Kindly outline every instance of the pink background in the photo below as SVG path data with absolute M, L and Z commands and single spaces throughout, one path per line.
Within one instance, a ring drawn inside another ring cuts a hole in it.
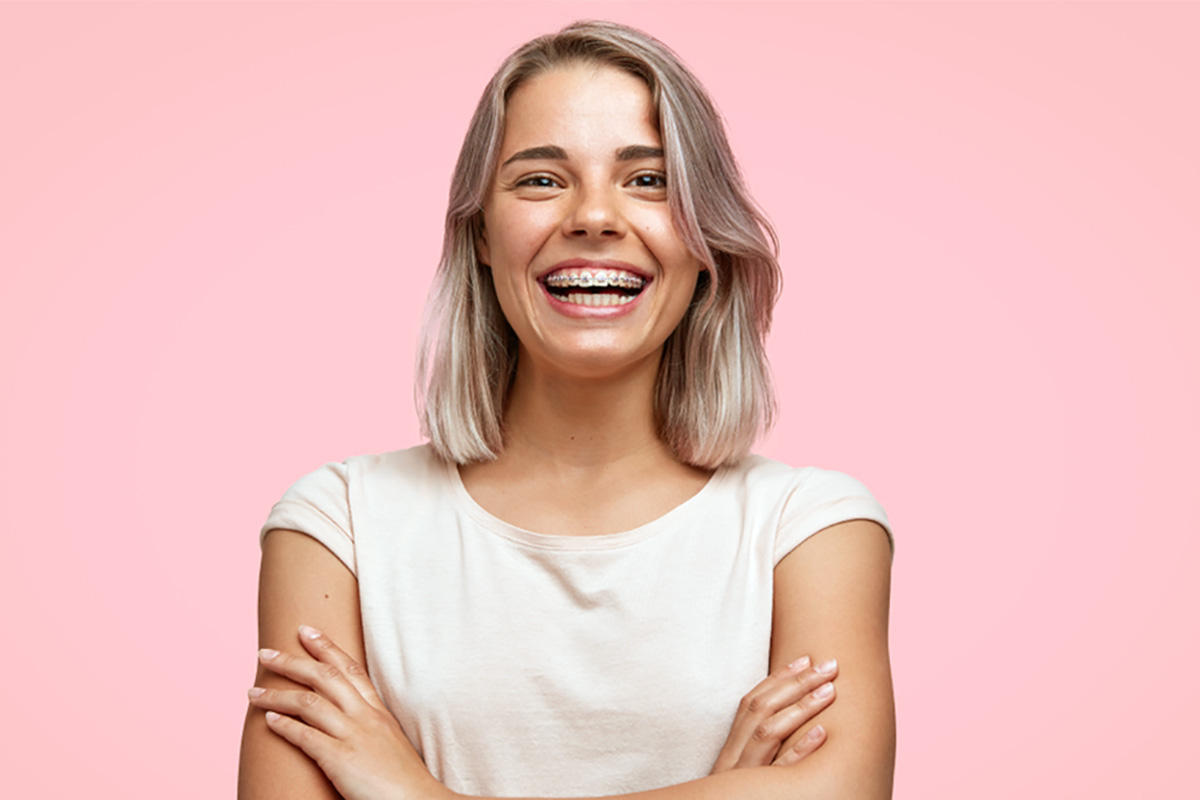
M 783 460 L 842 469 L 862 478 L 887 506 L 897 532 L 892 633 L 900 726 L 898 799 L 1196 797 L 1197 506 L 1200 141 L 1200 4 L 699 4 L 0 4 L 0 519 L 6 555 L 0 565 L 4 794 L 15 797 L 215 798 L 232 795 L 241 720 L 254 667 L 257 530 L 271 504 L 294 479 L 325 461 L 417 442 L 410 386 L 419 312 L 437 256 L 449 171 L 482 84 L 512 46 L 580 17 L 606 17 L 643 27 L 671 44 L 705 81 L 723 111 L 752 188 L 779 228 L 788 283 L 771 344 L 784 419 L 760 451 Z

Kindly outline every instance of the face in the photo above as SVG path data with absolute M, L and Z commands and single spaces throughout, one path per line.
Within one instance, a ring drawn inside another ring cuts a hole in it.
M 491 269 L 500 305 L 522 344 L 519 365 L 596 378 L 639 366 L 656 367 L 662 344 L 679 323 L 692 298 L 702 265 L 689 252 L 673 225 L 667 199 L 665 165 L 651 95 L 645 83 L 631 74 L 607 66 L 575 65 L 540 74 L 521 85 L 510 97 L 498 169 L 484 206 L 484 231 L 477 242 L 480 259 Z

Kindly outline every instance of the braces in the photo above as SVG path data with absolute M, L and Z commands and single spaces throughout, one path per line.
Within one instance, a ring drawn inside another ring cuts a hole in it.
M 622 275 L 583 275 L 577 276 L 557 274 L 546 278 L 545 283 L 548 287 L 557 288 L 615 288 L 635 290 L 643 288 L 646 283 L 644 279 Z

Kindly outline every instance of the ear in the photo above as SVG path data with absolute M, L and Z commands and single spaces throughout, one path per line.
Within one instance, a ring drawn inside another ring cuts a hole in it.
M 481 218 L 478 225 L 478 230 L 475 239 L 475 246 L 477 258 L 479 262 L 490 269 L 490 250 L 488 245 L 485 225 Z

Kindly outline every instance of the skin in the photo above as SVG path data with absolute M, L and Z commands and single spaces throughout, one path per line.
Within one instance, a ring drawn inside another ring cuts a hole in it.
M 702 268 L 682 244 L 667 208 L 662 156 L 618 157 L 630 147 L 661 148 L 649 91 L 638 79 L 612 68 L 579 65 L 540 74 L 514 92 L 478 250 L 493 275 L 502 308 L 520 340 L 519 365 L 506 414 L 506 448 L 498 460 L 459 469 L 473 499 L 494 515 L 529 530 L 583 536 L 626 531 L 657 518 L 698 492 L 711 473 L 679 463 L 655 434 L 651 399 L 663 343 L 685 312 Z M 896 734 L 886 639 L 891 554 L 885 532 L 873 522 L 849 521 L 819 532 L 784 558 L 776 568 L 770 675 L 745 697 L 710 777 L 625 797 L 664 800 L 711 798 L 890 798 Z M 243 740 L 239 797 L 447 800 L 460 797 L 434 781 L 366 678 L 355 580 L 333 555 L 301 533 L 274 530 L 265 538 L 260 593 L 260 645 L 271 650 L 261 658 Z M 567 258 L 620 260 L 654 277 L 633 312 L 608 319 L 578 319 L 555 310 L 536 280 L 545 270 Z M 538 158 L 515 158 L 536 148 L 543 148 Z M 604 502 L 616 491 L 624 503 Z M 561 151 L 547 158 L 547 145 Z

